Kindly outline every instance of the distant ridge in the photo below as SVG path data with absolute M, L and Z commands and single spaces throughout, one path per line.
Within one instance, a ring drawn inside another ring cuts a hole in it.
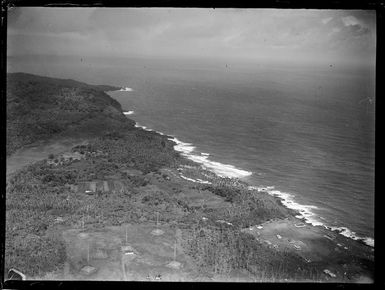
M 43 139 L 47 139 L 59 135 L 69 136 L 76 135 L 97 136 L 106 132 L 116 130 L 122 127 L 133 128 L 135 122 L 124 116 L 120 103 L 110 97 L 105 91 L 119 90 L 119 87 L 104 85 L 91 85 L 70 79 L 59 79 L 19 72 L 17 73 L 7 73 L 7 156 L 26 145 Z
M 118 90 L 122 88 L 108 85 L 92 85 L 81 82 L 71 79 L 67 79 L 55 78 L 44 76 L 37 75 L 21 72 L 17 72 L 15 73 L 7 73 L 7 82 L 10 78 L 14 78 L 19 80 L 28 81 L 37 81 L 44 82 L 47 84 L 51 84 L 60 86 L 65 87 L 70 87 L 89 88 L 93 88 L 97 90 L 105 91 L 109 91 Z

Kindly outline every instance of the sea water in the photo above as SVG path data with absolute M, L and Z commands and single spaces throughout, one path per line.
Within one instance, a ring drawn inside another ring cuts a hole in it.
M 173 136 L 177 144 L 175 148 L 186 156 L 222 176 L 241 178 L 256 188 L 263 188 L 270 194 L 280 197 L 286 206 L 299 210 L 299 217 L 315 225 L 323 225 L 355 239 L 360 239 L 373 246 L 374 226 L 374 68 L 361 68 L 330 66 L 300 66 L 219 61 L 215 62 L 140 59 L 120 61 L 87 60 L 82 63 L 68 62 L 58 64 L 53 60 L 43 66 L 15 62 L 8 67 L 8 71 L 23 71 L 57 77 L 72 78 L 94 84 L 118 85 L 122 90 L 108 93 L 121 103 L 126 116 L 136 121 L 137 125 Z

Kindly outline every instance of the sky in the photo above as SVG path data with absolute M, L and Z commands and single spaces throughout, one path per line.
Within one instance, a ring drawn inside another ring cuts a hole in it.
M 222 58 L 249 60 L 334 63 L 339 62 L 361 64 L 374 64 L 376 47 L 376 11 L 344 10 L 272 9 L 239 9 L 147 8 L 41 8 L 12 8 L 8 14 L 7 56 L 40 55 L 62 56 L 123 57 L 188 58 Z

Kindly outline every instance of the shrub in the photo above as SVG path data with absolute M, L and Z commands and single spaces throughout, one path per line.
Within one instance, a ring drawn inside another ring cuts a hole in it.
M 217 185 L 219 186 L 213 185 L 208 185 L 210 186 L 205 186 L 201 189 L 206 190 L 208 190 L 217 195 L 225 198 L 225 201 L 234 202 L 240 194 L 240 190 L 234 187 L 223 185 Z
M 65 247 L 63 242 L 52 237 L 41 237 L 34 235 L 28 234 L 26 235 L 19 235 L 13 238 L 6 239 L 5 258 L 5 270 L 7 271 L 11 268 L 16 268 L 29 276 L 34 276 L 53 271 L 64 264 L 66 256 Z
M 201 224 L 195 224 L 195 226 L 184 232 L 187 242 L 184 246 L 187 252 L 197 264 L 201 272 L 206 275 L 215 274 L 226 275 L 232 271 L 247 270 L 256 280 L 275 281 L 273 280 L 281 281 L 284 279 L 291 279 L 294 277 L 312 280 L 319 275 L 322 269 L 318 269 L 314 266 L 306 264 L 301 257 L 293 253 L 277 251 L 258 241 L 252 235 L 240 232 L 239 230 L 222 227 L 208 227 Z

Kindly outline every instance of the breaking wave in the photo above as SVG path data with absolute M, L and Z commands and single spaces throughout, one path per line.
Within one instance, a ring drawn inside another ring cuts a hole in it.
M 253 186 L 249 186 L 248 190 L 256 190 L 260 192 L 265 192 L 271 195 L 279 198 L 284 206 L 297 212 L 296 218 L 304 220 L 305 222 L 314 226 L 321 226 L 332 231 L 335 231 L 344 236 L 362 242 L 371 247 L 374 247 L 374 239 L 370 237 L 360 237 L 354 232 L 345 227 L 338 227 L 328 226 L 319 220 L 323 218 L 317 216 L 312 210 L 319 208 L 313 205 L 304 205 L 297 203 L 294 199 L 294 195 L 289 193 L 276 190 L 274 186 L 261 187 Z M 196 147 L 189 143 L 182 142 L 174 136 L 168 139 L 176 143 L 174 149 L 179 152 L 185 157 L 202 165 L 202 167 L 213 172 L 221 177 L 238 178 L 246 177 L 252 175 L 252 172 L 240 169 L 234 166 L 210 160 L 209 159 L 210 154 L 206 153 L 201 153 L 199 154 L 194 151 Z M 145 126 L 141 126 L 137 122 L 134 127 L 139 127 L 147 131 L 153 131 L 162 135 L 166 135 L 161 132 L 150 129 Z M 207 183 L 207 182 L 200 179 L 193 179 L 181 175 L 181 177 L 192 182 Z
M 122 91 L 129 92 L 133 91 L 133 89 L 128 87 L 123 87 L 118 91 Z
M 249 186 L 248 189 L 251 190 L 256 190 L 260 192 L 265 192 L 271 195 L 279 198 L 284 206 L 290 209 L 297 211 L 299 214 L 294 217 L 304 220 L 305 222 L 314 226 L 321 226 L 332 231 L 335 231 L 344 236 L 350 238 L 354 240 L 361 241 L 369 246 L 374 247 L 374 239 L 370 237 L 359 237 L 356 233 L 345 227 L 338 227 L 328 226 L 319 220 L 323 218 L 317 216 L 312 210 L 314 209 L 318 209 L 318 207 L 313 205 L 303 205 L 296 202 L 293 195 L 289 193 L 279 191 L 274 189 L 274 186 L 263 187 Z
M 187 143 L 183 142 L 176 138 L 177 137 L 171 136 L 173 137 L 168 139 L 176 143 L 174 147 L 175 150 L 181 153 L 181 155 L 197 163 L 201 164 L 204 168 L 213 172 L 221 177 L 238 178 L 246 177 L 251 175 L 253 173 L 248 171 L 237 168 L 235 166 L 214 161 L 209 160 L 209 153 L 195 153 L 194 151 L 196 147 L 191 144 L 192 143 Z M 147 131 L 154 131 L 162 135 L 165 135 L 161 132 L 150 129 L 145 126 L 140 125 L 136 122 L 135 127 L 139 127 Z
M 209 160 L 209 154 L 205 153 L 196 154 L 194 151 L 195 147 L 190 143 L 186 143 L 181 141 L 174 137 L 169 139 L 173 141 L 177 144 L 174 147 L 175 150 L 182 153 L 182 157 L 183 156 L 193 161 L 202 165 L 206 169 L 212 171 L 221 177 L 237 178 L 241 178 L 249 176 L 253 173 L 251 172 L 237 168 L 235 166 L 214 161 Z

